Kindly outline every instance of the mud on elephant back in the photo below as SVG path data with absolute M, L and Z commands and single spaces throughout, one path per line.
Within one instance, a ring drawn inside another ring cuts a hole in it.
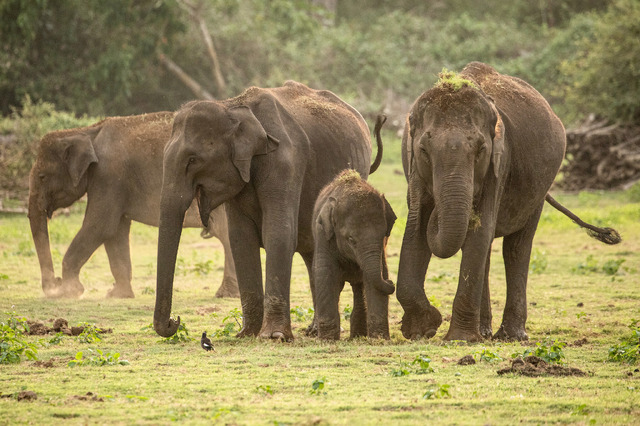
M 473 61 L 459 73 L 443 72 L 438 82 L 415 101 L 406 121 L 402 144 L 402 161 L 408 184 L 408 217 L 401 250 L 397 289 L 397 296 L 404 310 L 401 329 L 404 336 L 411 339 L 434 336 L 442 321 L 441 313 L 429 303 L 424 290 L 424 281 L 431 255 L 447 259 L 462 250 L 459 278 L 447 340 L 477 341 L 487 338 L 506 340 L 527 340 L 525 325 L 527 317 L 526 288 L 532 242 L 545 200 L 571 217 L 581 226 L 586 226 L 601 240 L 613 245 L 621 240 L 616 230 L 598 228 L 584 223 L 549 197 L 548 192 L 561 164 L 565 148 L 565 129 L 544 98 L 532 87 L 520 79 L 501 74 L 488 65 Z M 506 302 L 500 328 L 493 336 L 489 288 L 489 268 L 492 241 L 503 236 L 503 249 L 507 286 Z
M 99 246 L 104 244 L 115 282 L 107 297 L 130 298 L 135 296 L 131 285 L 132 275 L 129 240 L 131 220 L 154 226 L 159 225 L 163 150 L 170 137 L 174 112 L 161 112 L 136 116 L 108 118 L 92 126 L 51 132 L 44 136 L 40 142 L 35 162 L 30 173 L 29 220 L 41 271 L 43 291 L 47 297 L 80 297 L 85 290 L 79 279 L 80 270 Z M 82 226 L 63 257 L 61 278 L 55 276 L 49 240 L 48 221 L 57 209 L 68 207 L 86 194 L 87 205 Z M 212 213 L 203 232 L 204 237 L 216 236 L 222 242 L 225 252 L 224 281 L 218 291 L 219 296 L 238 297 L 235 269 L 230 252 L 225 209 L 221 207 Z M 195 205 L 190 208 L 183 225 L 189 227 L 202 227 Z
M 172 336 L 178 329 L 180 318 L 170 319 L 175 265 L 183 218 L 188 206 L 187 200 L 197 197 L 201 217 L 206 218 L 211 210 L 224 203 L 227 208 L 231 249 L 235 261 L 243 313 L 243 327 L 238 336 L 259 336 L 265 338 L 292 340 L 289 299 L 292 260 L 295 251 L 300 253 L 310 273 L 313 254 L 311 219 L 314 203 L 320 190 L 345 168 L 355 169 L 364 178 L 368 177 L 371 146 L 368 126 L 359 113 L 331 92 L 314 90 L 290 80 L 281 87 L 267 89 L 251 87 L 237 97 L 221 101 L 194 101 L 183 106 L 176 114 L 171 142 L 165 151 L 158 252 L 157 286 L 154 327 L 160 336 Z M 261 246 L 266 251 L 266 273 L 264 290 L 260 254 Z

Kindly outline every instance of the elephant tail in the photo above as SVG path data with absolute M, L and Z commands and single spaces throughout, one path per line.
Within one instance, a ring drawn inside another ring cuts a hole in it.
M 620 243 L 622 239 L 618 231 L 612 228 L 601 228 L 585 222 L 583 221 L 576 215 L 557 201 L 547 192 L 545 199 L 549 204 L 572 220 L 581 227 L 586 229 L 589 236 L 607 244 L 612 245 Z
M 382 159 L 383 149 L 383 145 L 380 133 L 383 124 L 386 122 L 387 118 L 385 115 L 378 115 L 376 121 L 374 131 L 377 143 L 377 150 L 376 157 L 370 168 L 369 174 L 374 173 L 378 168 L 380 164 Z

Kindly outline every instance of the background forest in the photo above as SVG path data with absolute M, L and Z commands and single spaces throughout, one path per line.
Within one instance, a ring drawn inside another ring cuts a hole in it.
M 640 123 L 640 0 L 488 0 L 481 2 L 465 0 L 121 0 L 1 0 L 0 5 L 0 111 L 5 118 L 0 123 L 0 134 L 11 135 L 0 139 L 0 186 L 5 190 L 25 189 L 25 173 L 32 164 L 34 141 L 51 129 L 89 124 L 104 116 L 136 114 L 176 108 L 194 98 L 224 98 L 234 96 L 250 85 L 277 86 L 289 78 L 336 92 L 370 119 L 384 111 L 390 118 L 388 126 L 400 128 L 413 99 L 432 85 L 441 69 L 459 70 L 473 59 L 489 63 L 500 71 L 526 79 L 546 97 L 569 128 L 593 113 L 614 122 Z

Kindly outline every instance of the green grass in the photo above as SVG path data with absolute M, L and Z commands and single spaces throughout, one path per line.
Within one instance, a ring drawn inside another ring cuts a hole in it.
M 640 205 L 623 192 L 567 194 L 554 192 L 554 196 L 585 219 L 617 228 L 625 240 L 618 246 L 606 246 L 596 241 L 547 205 L 534 244 L 547 266 L 529 277 L 528 344 L 487 342 L 472 344 L 443 342 L 456 289 L 460 254 L 446 260 L 432 259 L 425 286 L 432 301 L 437 302 L 445 320 L 434 339 L 414 342 L 405 340 L 400 333 L 401 309 L 394 295 L 390 299 L 391 341 L 348 340 L 349 322 L 342 320 L 343 341 L 328 344 L 304 336 L 311 299 L 305 267 L 299 256 L 294 259 L 291 295 L 292 318 L 296 340 L 286 344 L 213 335 L 233 309 L 240 309 L 240 300 L 213 298 L 222 277 L 222 249 L 217 241 L 200 239 L 198 230 L 185 230 L 180 248 L 172 311 L 181 317 L 193 340 L 168 345 L 148 327 L 153 316 L 157 229 L 134 223 L 132 237 L 135 300 L 104 299 L 113 282 L 104 249 L 99 249 L 80 274 L 87 291 L 81 300 L 46 300 L 40 288 L 39 269 L 25 216 L 0 215 L 0 316 L 9 311 L 36 321 L 65 317 L 71 326 L 84 322 L 114 331 L 100 336 L 101 342 L 84 343 L 76 337 L 64 336 L 59 344 L 37 345 L 39 361 L 54 361 L 51 369 L 27 360 L 18 364 L 0 365 L 0 392 L 5 395 L 31 389 L 39 395 L 35 402 L 19 402 L 13 398 L 0 398 L 0 423 L 50 423 L 63 420 L 79 423 L 165 424 L 170 422 L 260 424 L 369 424 L 464 424 L 565 423 L 587 424 L 636 423 L 640 415 L 640 366 L 607 361 L 609 349 L 629 335 L 630 320 L 640 318 Z M 495 371 L 506 366 L 513 354 L 536 348 L 536 342 L 567 342 L 562 349 L 565 365 L 587 371 L 587 377 L 540 377 L 499 376 Z M 399 218 L 390 238 L 389 261 L 391 277 L 395 282 L 406 213 L 404 177 L 398 161 L 386 161 L 369 180 L 386 195 Z M 69 216 L 59 215 L 50 222 L 57 274 L 63 254 L 81 224 L 83 205 L 76 206 Z M 494 332 L 499 327 L 506 294 L 500 241 L 494 242 L 491 281 Z M 82 351 L 85 359 L 96 356 L 98 348 L 107 357 L 116 353 L 127 365 L 92 365 L 88 362 L 71 369 L 68 364 Z M 494 361 L 459 367 L 456 361 L 467 354 L 479 358 L 481 353 L 491 354 Z M 400 142 L 386 136 L 385 157 L 399 159 Z M 204 330 L 213 338 L 215 353 L 201 350 L 198 339 Z M 590 256 L 599 269 L 582 274 L 574 270 Z M 625 259 L 614 276 L 601 269 L 609 261 Z M 341 300 L 340 313 L 352 302 L 348 285 Z M 413 362 L 417 359 L 429 359 L 428 370 Z M 104 400 L 78 399 L 89 392 Z M 571 344 L 586 337 L 587 341 L 582 347 Z M 391 373 L 404 368 L 409 373 L 398 376 Z M 41 339 L 32 335 L 26 340 L 37 344 Z

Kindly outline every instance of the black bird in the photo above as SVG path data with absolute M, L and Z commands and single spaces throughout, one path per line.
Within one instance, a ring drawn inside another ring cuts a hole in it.
M 201 342 L 201 346 L 204 350 L 208 351 L 215 350 L 211 341 L 206 335 L 206 332 L 203 332 L 202 335 Z

